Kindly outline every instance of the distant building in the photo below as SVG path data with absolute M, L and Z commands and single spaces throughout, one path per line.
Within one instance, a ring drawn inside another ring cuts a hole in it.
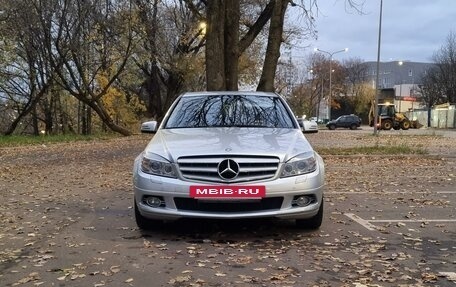
M 430 68 L 434 67 L 434 63 L 426 63 L 403 61 L 392 61 L 388 62 L 380 62 L 379 67 L 379 88 L 384 89 L 395 88 L 393 86 L 407 84 L 416 85 L 420 84 L 423 77 Z M 371 83 L 373 88 L 377 87 L 375 82 L 376 80 L 377 62 L 370 61 L 363 64 L 366 65 L 364 80 L 367 82 Z
M 380 102 L 385 102 L 387 101 L 394 102 L 398 111 L 403 112 L 411 111 L 422 108 L 421 97 L 419 86 L 422 82 L 422 78 L 426 75 L 429 70 L 434 67 L 434 63 L 427 63 L 404 61 L 392 61 L 388 62 L 381 62 L 379 65 L 379 87 L 381 91 L 379 99 Z M 377 62 L 365 62 L 366 67 L 365 70 L 364 81 L 370 83 L 375 90 L 377 77 L 376 73 L 377 69 Z

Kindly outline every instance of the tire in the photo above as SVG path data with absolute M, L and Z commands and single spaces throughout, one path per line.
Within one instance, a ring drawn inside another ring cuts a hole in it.
M 328 129 L 331 130 L 335 130 L 336 128 L 336 126 L 332 124 L 328 126 Z
M 351 130 L 356 130 L 357 129 L 357 125 L 355 124 L 351 124 L 350 127 Z
M 138 208 L 137 204 L 135 199 L 134 203 L 135 219 L 137 225 L 139 229 L 144 230 L 152 230 L 160 228 L 163 224 L 163 222 L 159 220 L 149 219 L 141 215 Z
M 314 230 L 319 229 L 322 223 L 323 218 L 324 202 L 322 197 L 322 201 L 319 209 L 317 214 L 313 217 L 306 219 L 297 219 L 295 223 L 298 228 L 310 229 Z
M 405 120 L 400 123 L 400 127 L 404 130 L 408 130 L 411 126 L 411 125 L 410 121 L 406 120 Z
M 383 130 L 391 130 L 393 128 L 393 124 L 391 120 L 384 120 L 383 122 L 382 120 L 381 126 Z

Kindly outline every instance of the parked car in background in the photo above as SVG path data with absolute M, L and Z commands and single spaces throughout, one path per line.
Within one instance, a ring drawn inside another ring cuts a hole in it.
M 323 123 L 327 122 L 327 120 L 322 118 L 312 117 L 308 119 L 312 121 L 314 121 L 318 124 L 325 124 Z
M 236 219 L 269 218 L 295 219 L 296 225 L 306 228 L 317 228 L 322 224 L 323 210 L 324 170 L 323 159 L 312 147 L 303 134 L 290 108 L 282 97 L 275 93 L 255 92 L 219 92 L 186 92 L 175 101 L 160 124 L 155 121 L 142 123 L 141 131 L 155 134 L 143 152 L 135 159 L 133 171 L 134 199 L 134 210 L 136 222 L 139 228 L 144 229 L 157 227 L 161 221 L 181 218 Z
M 354 130 L 361 126 L 361 119 L 357 116 L 353 114 L 349 115 L 344 115 L 339 117 L 335 120 L 329 121 L 326 125 L 327 129 L 333 130 L 337 128 L 349 128 L 352 130 Z
M 317 133 L 318 131 L 318 125 L 316 121 L 312 119 L 307 120 L 304 115 L 304 117 L 300 118 L 297 117 L 297 120 L 299 125 L 304 133 Z

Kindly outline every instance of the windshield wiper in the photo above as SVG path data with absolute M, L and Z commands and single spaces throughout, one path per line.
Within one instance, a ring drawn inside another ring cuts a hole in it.
M 271 128 L 270 126 L 262 125 L 231 125 L 230 127 L 248 128 L 250 127 L 255 128 Z

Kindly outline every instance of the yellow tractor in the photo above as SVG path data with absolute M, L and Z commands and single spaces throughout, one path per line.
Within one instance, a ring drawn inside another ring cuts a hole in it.
M 412 127 L 411 121 L 402 113 L 396 112 L 394 104 L 384 103 L 378 105 L 378 119 L 377 128 L 384 130 L 391 130 L 392 128 L 396 130 L 402 129 L 407 130 Z M 372 127 L 374 124 L 374 113 L 373 113 L 375 105 L 372 103 L 369 115 L 369 125 Z

